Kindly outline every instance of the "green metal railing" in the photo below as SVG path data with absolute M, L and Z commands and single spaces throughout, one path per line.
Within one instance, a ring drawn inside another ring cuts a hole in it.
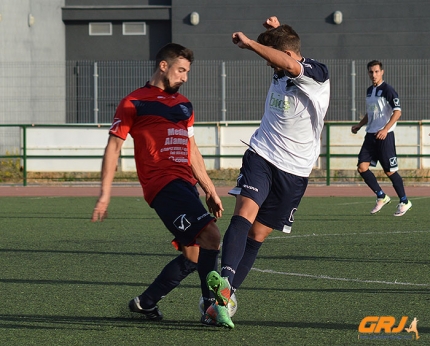
M 330 136 L 331 132 L 331 127 L 336 126 L 349 126 L 356 125 L 357 122 L 325 122 L 326 136 L 326 154 L 320 154 L 320 157 L 325 157 L 326 161 L 326 184 L 328 187 L 331 183 L 330 168 L 330 164 L 331 158 L 349 158 L 358 156 L 358 152 L 354 154 L 334 154 L 330 152 L 331 145 L 330 147 L 331 140 Z M 397 154 L 397 158 L 430 158 L 430 154 Z M 423 122 L 421 121 L 407 121 L 403 122 L 398 122 L 396 126 L 422 126 Z M 423 123 L 429 123 L 429 120 Z
M 43 159 L 90 159 L 94 158 L 99 159 L 103 157 L 103 155 L 27 155 L 27 129 L 35 127 L 56 127 L 79 128 L 109 128 L 111 124 L 43 124 L 39 125 L 29 124 L 0 124 L 0 128 L 7 127 L 18 127 L 22 129 L 22 145 L 21 150 L 22 154 L 0 155 L 0 159 L 7 158 L 9 159 L 18 158 L 22 160 L 23 182 L 23 186 L 27 186 L 28 179 L 27 176 L 27 160 L 36 158 Z M 337 154 L 331 153 L 330 147 L 331 139 L 331 128 L 335 126 L 351 126 L 357 123 L 355 122 L 325 122 L 326 146 L 326 152 L 320 154 L 320 157 L 325 158 L 326 169 L 326 173 L 325 177 L 326 185 L 329 186 L 333 177 L 330 175 L 331 169 L 330 164 L 332 158 L 352 158 L 357 157 L 358 153 L 350 154 Z M 408 158 L 430 158 L 430 154 L 398 154 L 397 157 Z M 224 155 L 203 155 L 204 158 L 241 158 L 243 154 L 237 155 Z M 409 122 L 398 122 L 398 126 L 421 126 L 423 122 L 411 121 Z M 255 126 L 255 124 L 237 124 L 227 123 L 229 124 L 220 123 L 219 126 L 243 126 L 250 125 Z M 134 155 L 120 155 L 120 158 L 134 158 Z M 199 123 L 194 125 L 198 127 Z

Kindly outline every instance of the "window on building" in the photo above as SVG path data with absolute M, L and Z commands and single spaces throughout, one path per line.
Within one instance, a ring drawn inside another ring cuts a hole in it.
M 89 35 L 92 36 L 97 36 L 112 35 L 112 23 L 108 22 L 96 22 L 92 23 L 89 23 Z
M 122 25 L 123 31 L 123 35 L 146 35 L 146 23 L 144 22 L 123 22 L 123 27 Z

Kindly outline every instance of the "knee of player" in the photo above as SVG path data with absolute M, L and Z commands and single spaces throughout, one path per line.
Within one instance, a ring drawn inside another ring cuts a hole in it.
M 365 172 L 369 169 L 369 167 L 361 165 L 358 165 L 357 170 L 358 173 L 361 174 Z
M 215 222 L 210 222 L 200 233 L 196 240 L 199 245 L 204 248 L 211 250 L 218 250 L 220 246 L 221 236 L 220 232 Z
M 257 221 L 255 221 L 252 226 L 248 233 L 248 237 L 256 241 L 261 243 L 264 242 L 267 237 L 272 233 L 273 229 L 273 228 L 267 226 Z

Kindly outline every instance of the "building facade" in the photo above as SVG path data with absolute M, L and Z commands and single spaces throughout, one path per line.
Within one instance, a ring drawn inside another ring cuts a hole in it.
M 234 48 L 231 42 L 231 34 L 236 31 L 241 31 L 255 39 L 263 29 L 262 23 L 265 18 L 276 14 L 281 23 L 286 23 L 294 27 L 302 38 L 302 55 L 320 59 L 422 59 L 430 57 L 430 25 L 427 19 L 430 14 L 430 2 L 426 0 L 416 0 L 412 2 L 401 0 L 382 0 L 377 3 L 365 0 L 328 0 L 324 1 L 294 0 L 285 1 L 277 0 L 140 0 L 67 0 L 62 10 L 62 18 L 66 28 L 66 54 L 68 60 L 144 60 L 153 59 L 156 52 L 161 46 L 170 41 L 182 44 L 194 50 L 197 60 L 255 60 L 254 54 Z M 89 27 L 93 23 L 105 23 L 106 35 L 92 36 Z M 145 33 L 136 25 L 135 35 L 128 35 L 125 30 L 128 23 L 144 23 Z
M 405 119 L 418 119 L 429 112 L 426 100 L 430 73 L 426 59 L 430 56 L 430 2 L 426 0 L 407 2 L 403 0 L 381 0 L 378 4 L 365 0 L 328 0 L 324 1 L 296 0 L 216 0 L 0 0 L 0 113 L 0 123 L 57 123 L 108 122 L 120 98 L 146 81 L 152 72 L 152 66 L 140 63 L 152 61 L 157 51 L 168 42 L 177 42 L 194 50 L 196 61 L 190 81 L 183 88 L 205 121 L 222 120 L 258 120 L 261 112 L 260 107 L 270 75 L 263 61 L 249 51 L 239 49 L 231 43 L 231 33 L 241 30 L 254 39 L 263 30 L 262 21 L 272 15 L 277 15 L 280 21 L 292 25 L 302 38 L 302 55 L 326 62 L 330 68 L 332 79 L 332 98 L 329 120 L 341 119 L 331 115 L 334 108 L 340 114 L 348 114 L 345 119 L 355 120 L 355 115 L 349 116 L 356 93 L 359 103 L 361 90 L 352 90 L 350 76 L 356 75 L 367 83 L 364 62 L 373 59 L 388 60 L 388 82 L 395 76 L 393 83 L 407 101 L 422 107 L 405 112 Z M 356 71 L 351 66 L 351 60 L 358 60 Z M 395 70 L 399 60 L 404 67 Z M 408 70 L 409 61 L 413 62 L 413 70 Z

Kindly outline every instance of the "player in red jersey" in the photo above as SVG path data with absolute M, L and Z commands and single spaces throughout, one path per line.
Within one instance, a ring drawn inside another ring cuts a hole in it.
M 138 177 L 142 187 L 145 200 L 157 213 L 165 225 L 175 238 L 172 244 L 183 253 L 166 265 L 154 282 L 140 295 L 129 302 L 130 311 L 141 313 L 150 319 L 159 320 L 163 317 L 156 304 L 191 273 L 197 270 L 201 280 L 201 288 L 206 310 L 211 306 L 214 319 L 202 318 L 202 323 L 206 324 L 233 327 L 226 307 L 212 304 L 215 300 L 206 283 L 206 275 L 217 268 L 221 235 L 214 219 L 222 216 L 223 206 L 213 184 L 206 171 L 205 164 L 194 138 L 194 114 L 191 102 L 177 91 L 186 80 L 193 60 L 193 51 L 177 44 L 171 43 L 161 49 L 156 55 L 156 69 L 150 80 L 145 86 L 134 91 L 121 101 L 116 111 L 103 159 L 101 177 L 101 192 L 93 212 L 92 221 L 102 221 L 106 216 L 111 194 L 111 188 L 121 148 L 129 133 L 134 141 L 134 154 Z M 198 182 L 206 195 L 206 201 L 209 211 L 202 205 L 196 186 Z

